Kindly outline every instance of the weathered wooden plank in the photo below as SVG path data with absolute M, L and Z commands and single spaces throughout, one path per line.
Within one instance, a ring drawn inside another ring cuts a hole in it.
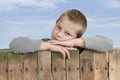
M 109 71 L 108 66 L 108 54 L 106 53 L 94 53 L 94 80 L 108 80 L 108 69 Z
M 79 75 L 79 51 L 70 51 L 70 54 L 71 58 L 70 59 L 66 59 L 66 64 L 67 76 L 67 80 L 79 80 L 80 76 Z
M 113 51 L 109 53 L 109 77 L 110 79 L 108 80 L 120 80 L 120 49 L 114 49 Z
M 61 53 L 57 52 L 52 52 L 52 80 L 66 80 L 66 76 L 65 63 L 65 59 L 63 59 Z
M 37 80 L 38 79 L 37 74 L 37 53 L 27 53 L 25 54 L 24 55 L 24 77 L 23 75 L 24 80 Z
M 51 52 L 47 51 L 41 51 L 38 53 L 29 53 L 24 55 L 20 54 L 14 54 L 9 51 L 1 52 L 0 50 L 0 80 L 119 80 L 120 78 L 119 73 L 120 75 L 120 50 L 119 48 L 115 49 L 115 47 L 112 52 L 109 52 L 109 54 L 105 53 L 98 53 L 93 51 L 87 50 L 83 51 L 79 56 L 78 52 L 76 51 L 71 52 L 71 60 L 65 59 L 60 58 L 61 54 L 57 52 L 52 52 L 52 59 L 51 56 Z M 75 55 L 73 55 L 74 53 L 72 52 L 75 52 Z M 108 64 L 109 62 L 109 66 Z
M 93 60 L 93 51 L 86 50 L 84 51 L 80 54 L 80 80 L 94 80 L 94 76 L 93 69 L 94 71 Z
M 8 56 L 8 80 L 23 80 L 23 74 L 22 71 L 23 73 L 22 59 L 22 54 L 15 54 L 11 52 L 11 54 L 9 51 Z
M 8 70 L 7 67 L 8 69 L 7 62 L 7 54 L 8 56 L 7 52 L 0 52 L 0 80 L 8 80 L 8 75 L 7 74 Z
M 51 71 L 51 52 L 49 51 L 40 51 L 38 54 L 38 80 L 52 80 Z

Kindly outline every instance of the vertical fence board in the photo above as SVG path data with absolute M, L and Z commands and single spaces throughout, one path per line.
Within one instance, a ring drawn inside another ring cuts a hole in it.
M 20 54 L 8 53 L 8 80 L 23 80 L 23 75 L 22 70 L 23 72 L 22 59 L 22 54 Z
M 38 54 L 38 80 L 52 80 L 51 71 L 51 52 L 49 51 L 40 51 Z
M 65 59 L 63 59 L 61 58 L 61 54 L 57 52 L 52 52 L 52 80 L 66 80 L 66 76 L 65 65 Z
M 120 49 L 114 49 L 113 51 L 109 53 L 109 75 L 110 79 L 108 80 L 120 80 Z
M 27 53 L 25 54 L 24 55 L 24 80 L 37 80 L 37 53 Z
M 67 76 L 67 80 L 79 80 L 80 76 L 79 78 L 79 51 L 70 51 L 70 53 L 71 59 L 68 60 L 67 58 L 66 63 Z
M 83 51 L 80 55 L 80 80 L 94 80 L 94 76 L 93 69 L 94 69 L 93 62 L 93 51 L 90 51 L 87 50 Z
M 108 54 L 106 53 L 94 53 L 94 80 L 108 80 Z
M 8 71 L 7 68 L 7 57 L 8 53 L 7 55 L 8 52 L 0 52 L 0 80 L 7 80 L 8 79 L 7 72 Z

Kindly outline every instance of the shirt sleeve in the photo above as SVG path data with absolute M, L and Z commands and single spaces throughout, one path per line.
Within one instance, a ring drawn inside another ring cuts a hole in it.
M 99 35 L 98 35 L 94 37 L 84 38 L 85 44 L 85 48 L 98 51 L 105 52 L 112 50 L 113 46 L 113 44 L 112 40 L 106 37 Z
M 14 39 L 13 39 L 10 44 L 9 46 L 10 50 L 11 50 L 15 53 L 25 53 L 39 51 L 40 49 L 41 41 L 35 40 L 25 37 L 19 37 Z

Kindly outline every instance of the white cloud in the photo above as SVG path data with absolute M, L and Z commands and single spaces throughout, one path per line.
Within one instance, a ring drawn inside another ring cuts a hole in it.
M 113 9 L 111 8 L 118 9 L 120 8 L 120 0 L 92 0 L 94 1 L 94 5 L 95 4 L 98 6 L 109 8 L 110 8 Z
M 30 18 L 28 19 L 26 21 L 26 16 L 25 19 L 21 17 L 17 17 L 17 20 L 13 18 L 11 19 L 6 19 L 3 21 L 2 22 L 0 25 L 1 26 L 2 26 L 0 30 L 1 34 L 1 38 L 0 43 L 1 44 L 0 49 L 3 48 L 8 48 L 8 45 L 9 43 L 12 39 L 20 36 L 34 38 L 32 39 L 36 39 L 47 38 L 45 37 L 50 38 L 51 34 L 51 32 L 55 24 L 53 23 L 56 22 L 52 19 L 47 20 L 49 19 L 35 19 L 38 17 L 32 17 L 32 20 L 31 18 L 30 20 L 31 17 L 27 17 L 28 18 Z
M 3 26 L 4 30 L 7 31 L 7 36 L 11 36 L 15 35 L 13 36 L 23 35 L 27 35 L 27 36 L 31 34 L 32 36 L 32 33 L 35 34 L 37 35 L 35 36 L 40 35 L 38 33 L 42 34 L 42 32 L 46 32 L 46 30 L 50 33 L 49 31 L 52 30 L 55 24 L 55 20 L 53 19 L 37 19 L 37 17 L 34 17 L 30 18 L 32 17 L 27 17 L 27 20 L 25 16 L 24 18 L 22 17 L 17 17 L 16 19 L 12 18 L 14 19 L 4 19 L 6 20 L 2 21 L 2 25 L 1 23 L 0 26 Z M 2 33 L 2 30 L 1 31 Z
M 120 48 L 120 42 L 116 42 L 114 45 L 114 47 L 115 47 L 118 48 L 116 47 Z
M 107 0 L 107 4 L 105 4 L 106 7 L 113 8 L 120 8 L 120 0 Z
M 111 21 L 113 22 L 116 21 L 120 21 L 120 17 L 106 17 L 102 16 L 104 17 L 98 16 L 93 17 L 95 16 L 91 17 L 90 17 L 87 19 L 91 22 L 106 22 L 104 23 L 108 22 L 112 22 Z
M 113 28 L 120 28 L 119 26 L 120 24 L 120 17 L 104 17 L 98 16 L 94 16 L 92 17 L 88 17 L 88 26 L 93 27 L 101 27 L 108 28 L 106 27 Z
M 66 3 L 66 1 L 64 0 L 0 0 L 0 10 L 7 10 L 16 9 L 20 7 L 20 6 L 31 7 L 35 7 L 48 8 L 56 8 L 58 3 Z

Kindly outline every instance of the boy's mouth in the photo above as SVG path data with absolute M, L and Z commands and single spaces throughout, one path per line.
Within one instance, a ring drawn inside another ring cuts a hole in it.
M 55 37 L 51 39 L 56 40 L 63 41 L 59 38 Z

